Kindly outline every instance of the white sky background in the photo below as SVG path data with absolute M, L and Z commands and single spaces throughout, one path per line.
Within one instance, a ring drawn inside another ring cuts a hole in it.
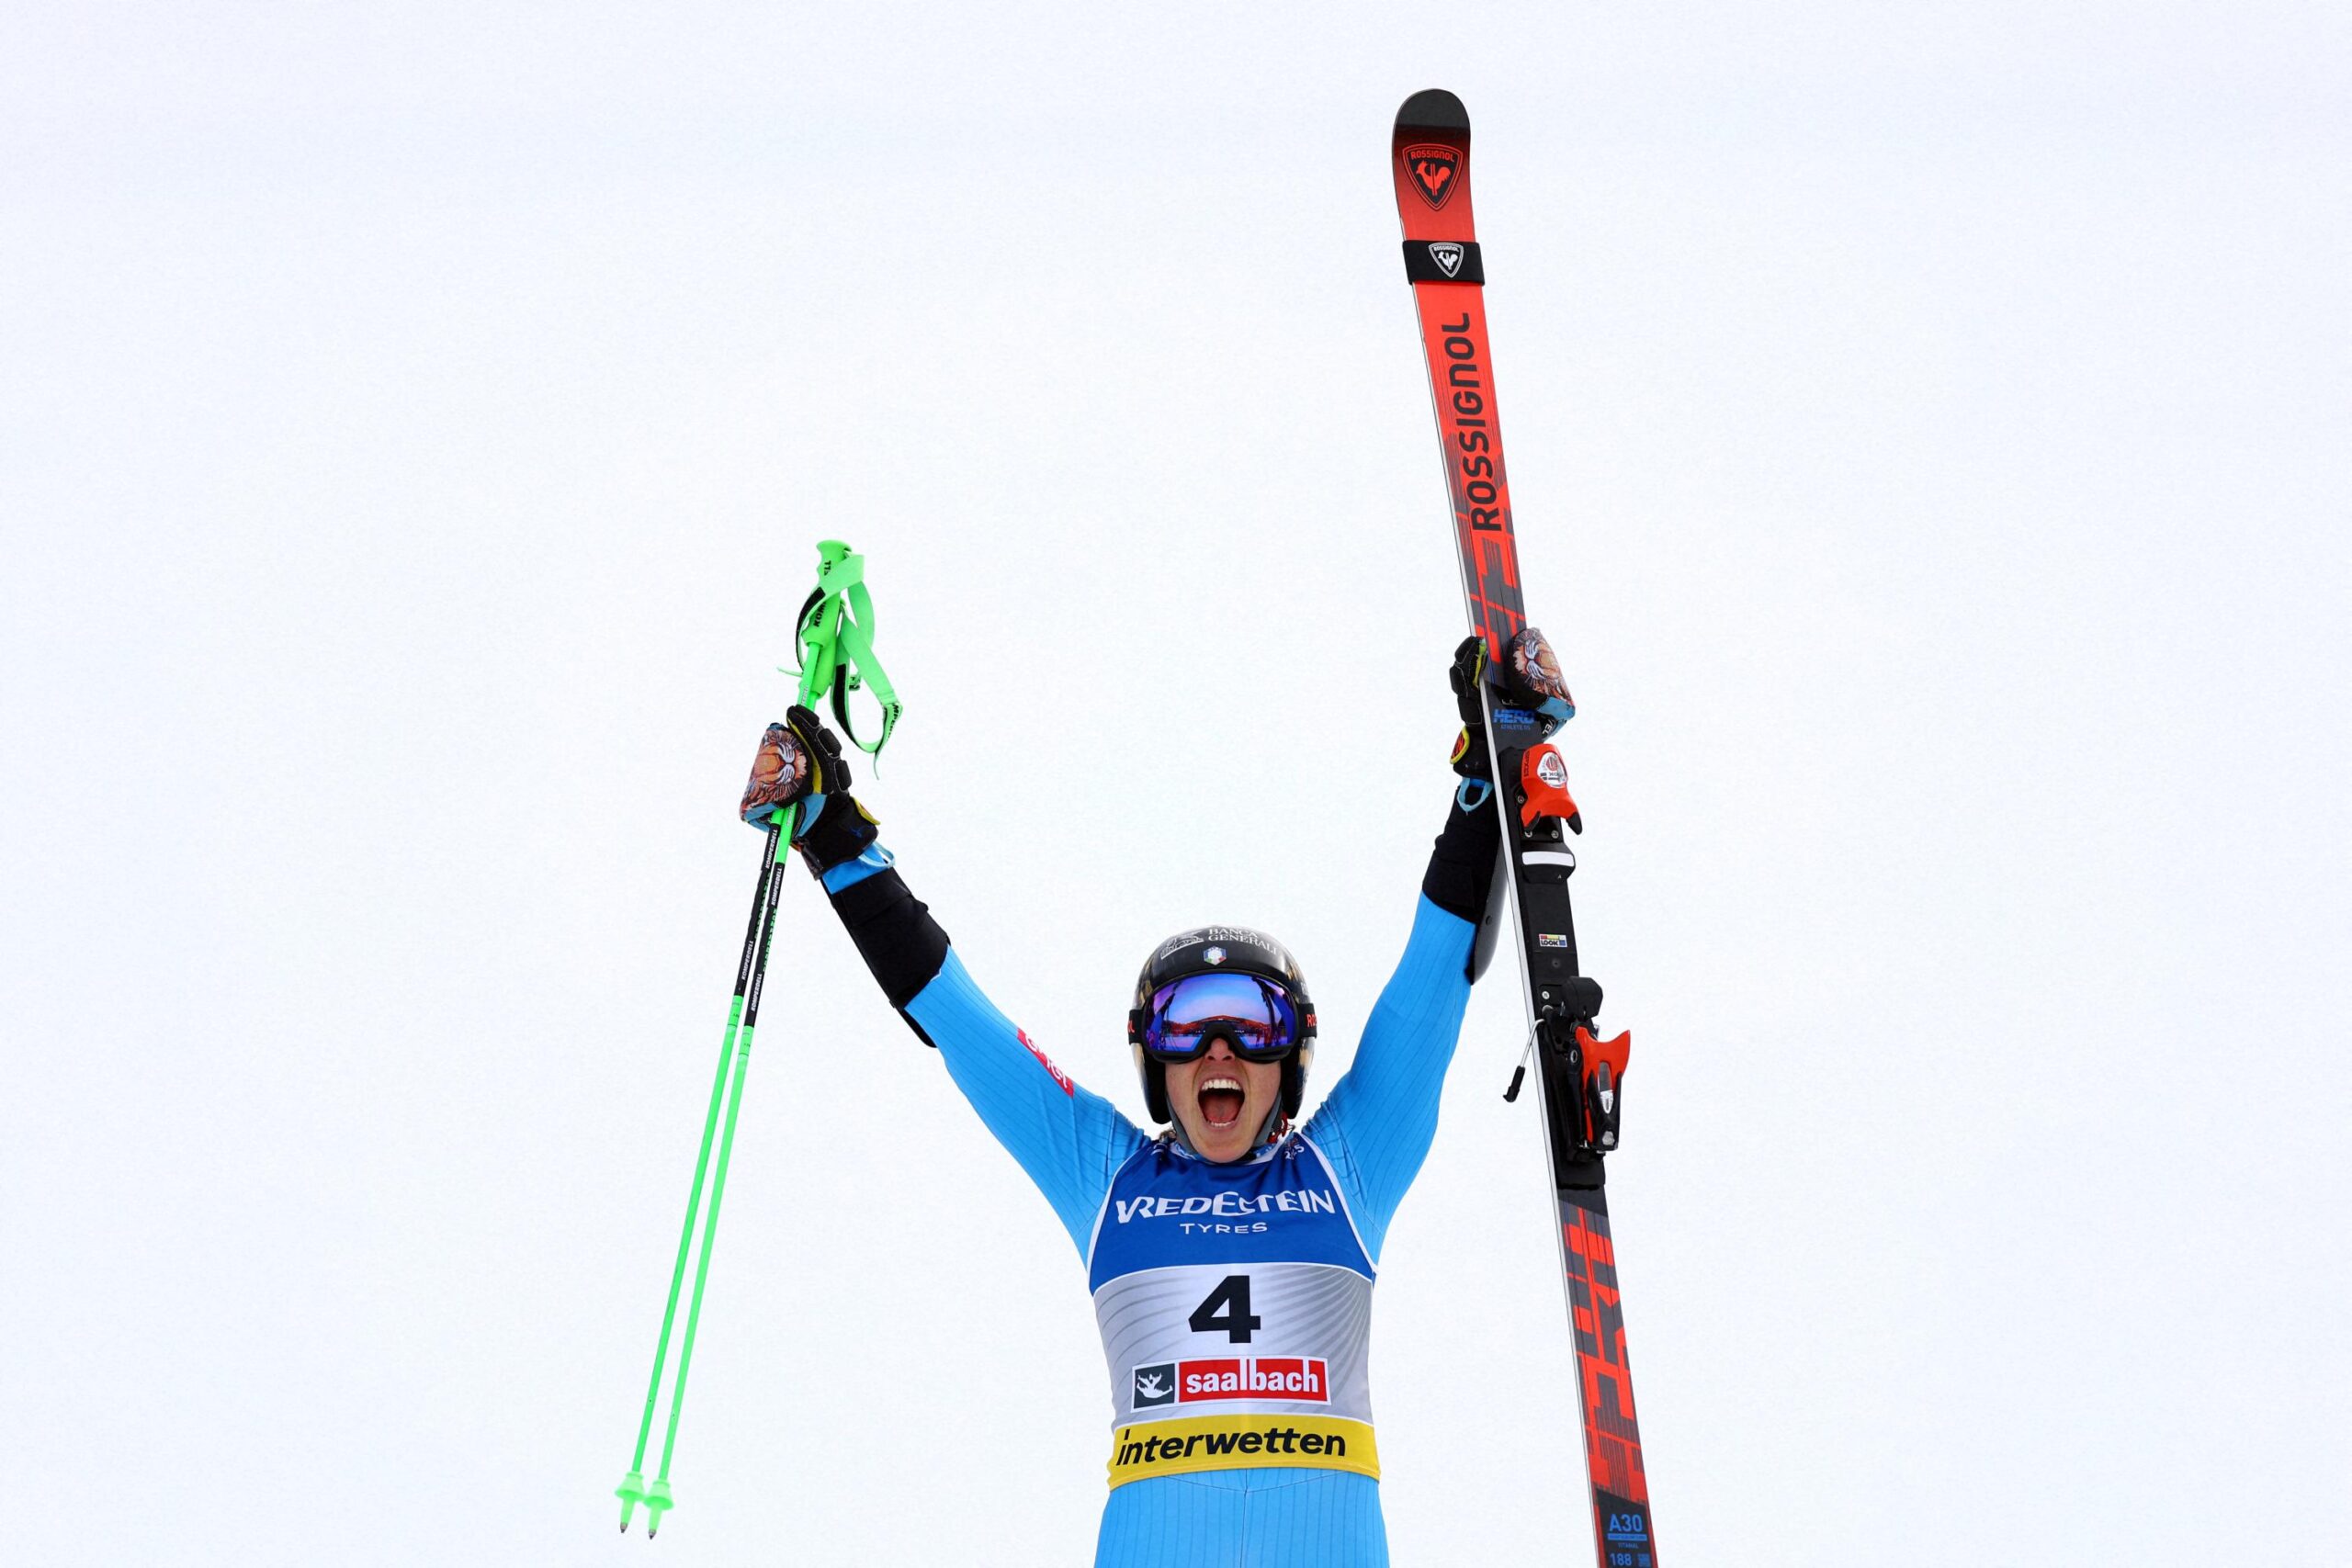
M 8 1561 L 31 1564 L 1082 1562 L 1103 1491 L 1105 1381 L 1080 1267 L 1049 1213 L 881 1000 L 805 879 L 789 887 L 662 1542 L 612 1528 L 756 857 L 732 810 L 823 536 L 865 550 L 907 720 L 871 800 L 907 870 L 990 992 L 1065 1067 L 1140 1113 L 1119 1030 L 1125 987 L 1155 938 L 1212 918 L 1282 932 L 1317 982 L 1328 1088 L 1399 948 L 1444 798 L 1459 594 L 1385 156 L 1396 102 L 1442 84 L 1471 106 L 1490 311 L 1531 601 L 1585 709 L 1564 739 L 1585 816 L 1581 945 L 1635 1046 L 1612 1197 L 1663 1561 L 1730 1565 L 2352 1560 L 2346 1042 L 2351 147 L 2343 96 L 2352 12 L 2315 4 L 1691 6 L 15 6 L 0 21 L 0 1015 L 10 1111 L 0 1134 L 0 1426 Z M 1430 1163 L 1390 1235 L 1374 1350 L 1387 1515 L 1399 1563 L 1578 1562 L 1589 1540 L 1565 1325 L 1532 1110 L 1499 1101 L 1521 1027 L 1509 981 L 1479 988 Z

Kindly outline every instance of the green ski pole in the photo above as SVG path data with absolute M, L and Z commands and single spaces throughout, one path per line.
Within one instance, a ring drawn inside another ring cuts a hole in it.
M 766 830 L 758 883 L 713 1086 L 630 1469 L 615 1493 L 622 1504 L 620 1528 L 625 1533 L 638 1506 L 647 1508 L 649 1540 L 673 1504 L 669 1474 L 741 1103 L 797 804 L 755 810 L 752 803 L 762 782 L 755 764 L 753 789 L 746 794 L 744 816 L 752 822 L 764 816 Z M 795 636 L 799 656 L 797 705 L 810 708 L 830 688 L 835 715 L 854 744 L 876 758 L 894 728 L 902 705 L 872 652 L 874 612 L 863 578 L 864 559 L 840 540 L 820 541 L 819 583 L 797 616 Z M 707 1176 L 709 1193 L 659 1471 L 650 1486 L 641 1474 L 681 1289 Z M 862 686 L 872 692 L 882 710 L 882 732 L 870 746 L 857 739 L 848 716 L 847 694 Z M 711 1162 L 714 1131 L 718 1134 L 716 1167 Z
M 668 1344 L 683 1280 L 713 1141 L 727 1085 L 729 1065 L 744 1019 L 746 996 L 763 931 L 774 877 L 783 869 L 777 858 L 782 824 L 772 822 L 763 857 L 703 1131 L 689 1201 L 662 1318 L 655 1359 L 629 1471 L 616 1492 L 623 1503 L 620 1528 L 625 1533 L 636 1509 L 647 1497 L 641 1472 L 643 1458 L 654 1416 Z
M 669 1476 L 736 1129 L 749 1061 L 785 864 L 774 862 L 758 950 L 736 1050 L 732 1087 L 711 1182 L 710 1199 L 680 1352 L 659 1472 L 646 1493 L 649 1540 L 657 1534 L 662 1518 L 673 1504 Z M 778 840 L 779 854 L 788 842 L 788 833 Z

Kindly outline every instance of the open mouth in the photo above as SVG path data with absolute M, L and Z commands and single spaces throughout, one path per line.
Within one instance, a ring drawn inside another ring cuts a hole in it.
M 1204 1077 L 1196 1088 L 1196 1100 L 1207 1126 L 1219 1130 L 1229 1129 L 1237 1123 L 1242 1112 L 1245 1099 L 1243 1088 L 1237 1077 L 1223 1074 Z

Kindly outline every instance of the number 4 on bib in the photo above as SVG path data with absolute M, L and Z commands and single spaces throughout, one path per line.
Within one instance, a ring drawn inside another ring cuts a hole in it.
M 1188 1317 L 1188 1326 L 1196 1333 L 1224 1332 L 1232 1344 L 1249 1343 L 1256 1330 L 1262 1326 L 1261 1319 L 1250 1314 L 1250 1278 L 1246 1275 L 1227 1275 Z

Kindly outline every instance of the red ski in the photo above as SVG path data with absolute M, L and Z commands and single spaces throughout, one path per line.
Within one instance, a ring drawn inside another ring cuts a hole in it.
M 1425 349 L 1471 626 L 1488 648 L 1484 697 L 1521 963 L 1577 1359 L 1599 1561 L 1603 1568 L 1655 1568 L 1657 1559 L 1603 1182 L 1605 1152 L 1617 1146 L 1619 1090 L 1631 1038 L 1599 1039 L 1592 1028 L 1601 987 L 1579 973 L 1567 886 L 1576 864 L 1562 829 L 1582 829 L 1555 749 L 1544 743 L 1555 720 L 1519 705 L 1493 675 L 1526 622 L 1482 295 L 1485 276 L 1472 208 L 1469 118 L 1453 93 L 1430 89 L 1407 99 L 1396 117 L 1391 160 L 1405 251 Z

